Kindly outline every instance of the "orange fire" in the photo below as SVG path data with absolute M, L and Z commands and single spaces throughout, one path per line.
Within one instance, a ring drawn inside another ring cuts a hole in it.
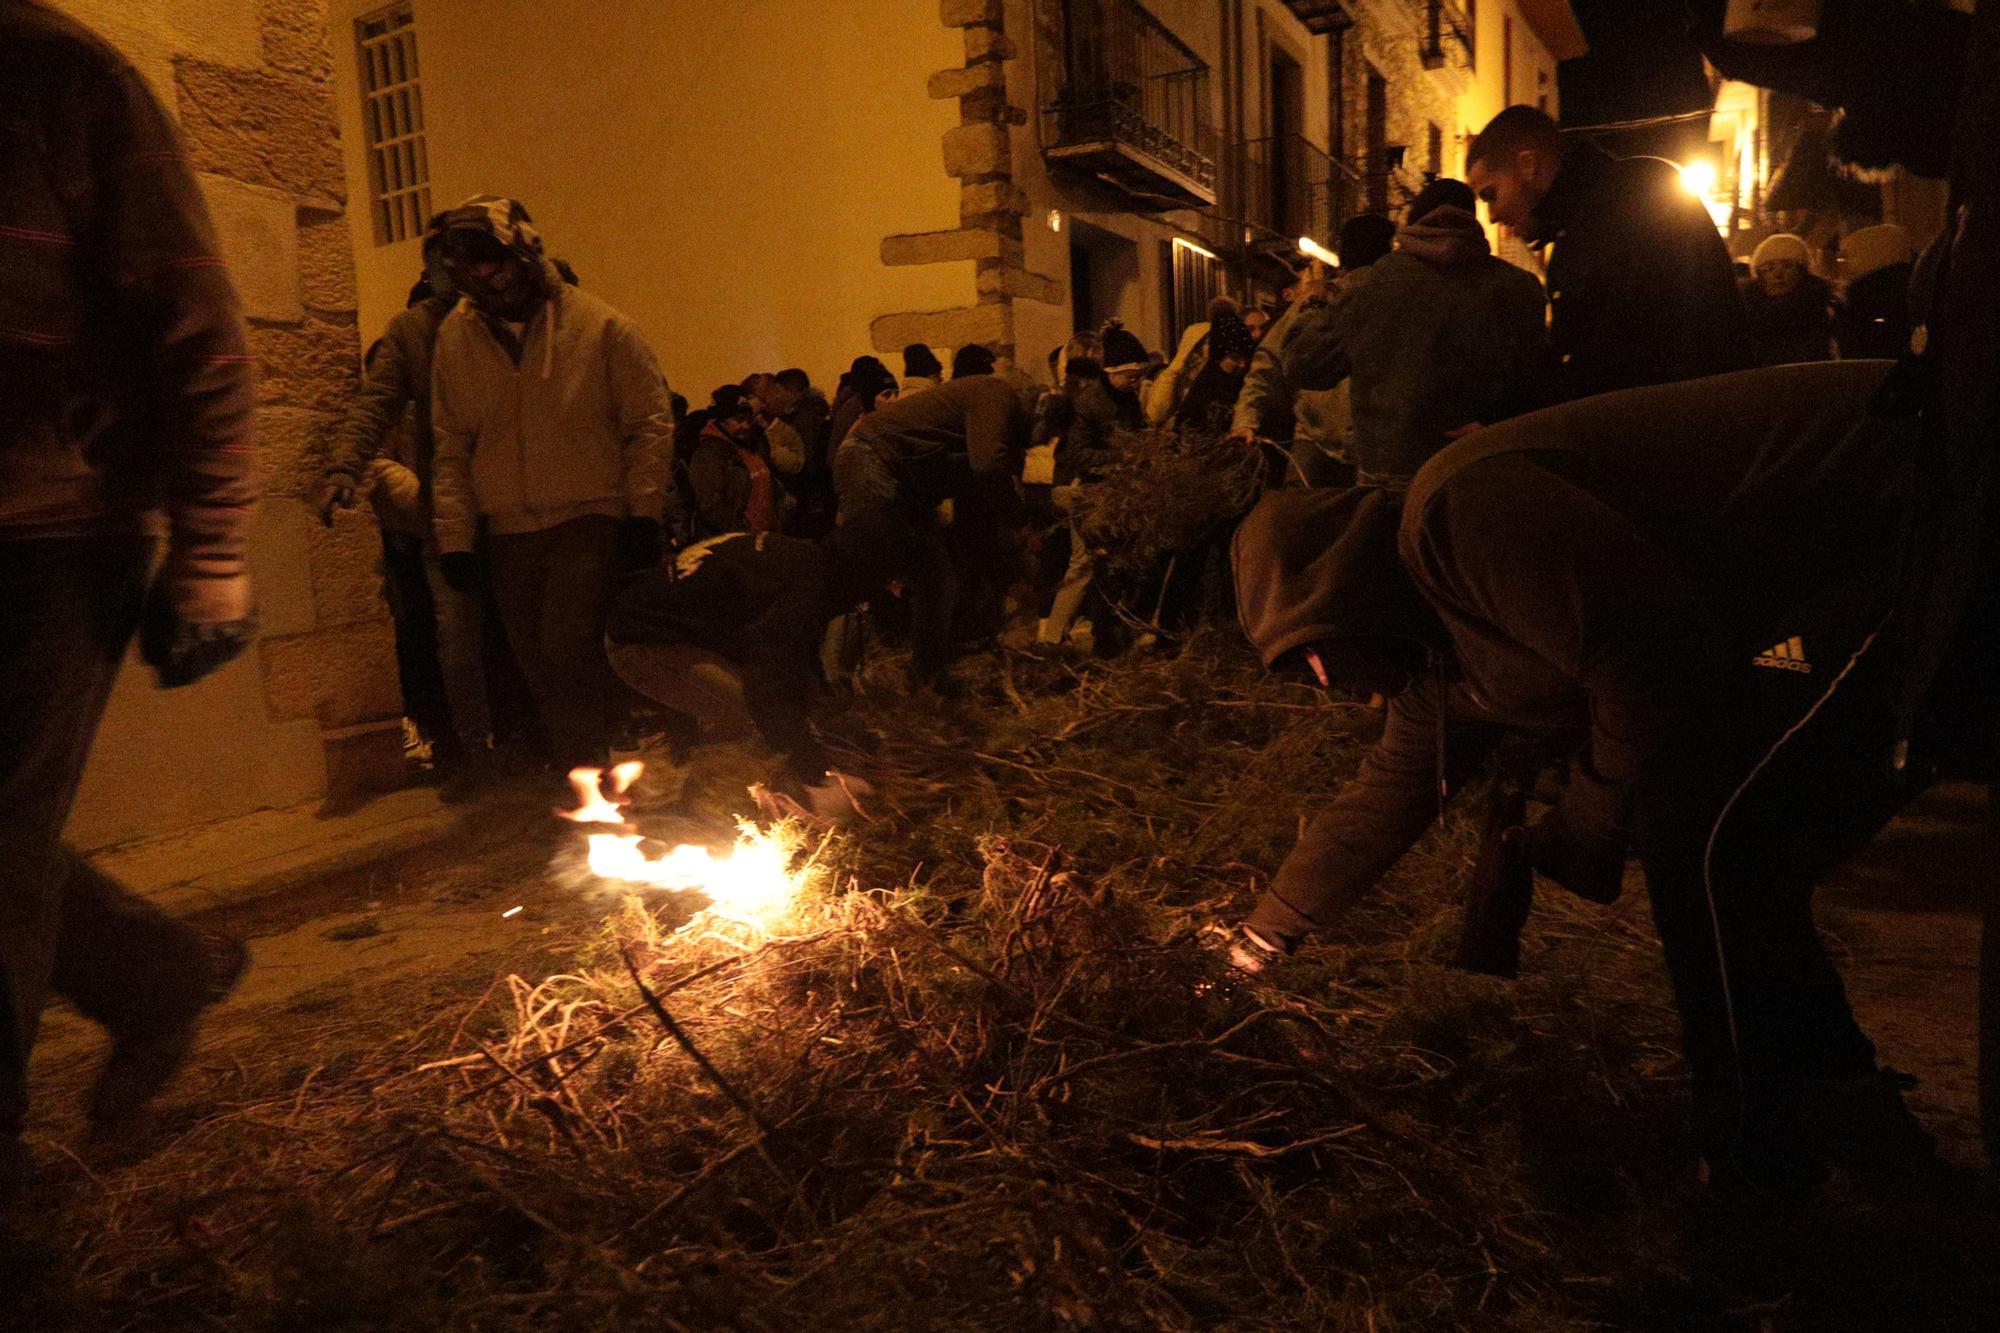
M 588 835 L 588 866 L 600 878 L 661 889 L 700 892 L 712 900 L 706 914 L 760 929 L 768 929 L 784 915 L 799 894 L 802 877 L 791 870 L 794 849 L 782 838 L 741 820 L 736 845 L 720 858 L 701 845 L 681 844 L 660 856 L 649 855 L 641 845 L 644 836 L 630 831 L 622 809 L 644 765 L 633 760 L 604 770 L 582 767 L 570 771 L 569 779 L 579 802 L 577 809 L 555 813 L 575 823 L 618 825 L 620 832 L 595 832 Z

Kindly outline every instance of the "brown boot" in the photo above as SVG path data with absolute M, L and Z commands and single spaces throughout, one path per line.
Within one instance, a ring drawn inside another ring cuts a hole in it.
M 101 1134 L 115 1130 L 166 1088 L 184 1065 L 193 1047 L 203 1010 L 226 996 L 236 986 L 249 959 L 243 943 L 212 932 L 203 934 L 202 980 L 186 995 L 184 1003 L 114 1035 L 113 1044 L 90 1095 L 87 1113 L 93 1133 Z

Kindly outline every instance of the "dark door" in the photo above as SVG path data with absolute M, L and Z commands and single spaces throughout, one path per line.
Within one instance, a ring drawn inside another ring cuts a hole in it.
M 1288 55 L 1274 49 L 1271 58 L 1270 83 L 1270 151 L 1272 225 L 1284 235 L 1294 237 L 1303 234 L 1307 185 L 1304 152 L 1304 82 L 1300 66 Z
M 1368 204 L 1369 210 L 1387 214 L 1389 199 L 1389 174 L 1386 151 L 1387 135 L 1388 85 L 1383 75 L 1371 66 L 1367 74 L 1365 142 Z

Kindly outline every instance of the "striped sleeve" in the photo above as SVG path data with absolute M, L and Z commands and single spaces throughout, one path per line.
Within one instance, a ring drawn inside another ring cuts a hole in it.
M 245 533 L 258 493 L 254 423 L 255 375 L 239 299 L 226 268 L 203 196 L 171 121 L 129 65 L 94 100 L 90 150 L 97 189 L 91 260 L 108 277 L 118 325 L 129 331 L 149 399 L 171 536 L 169 559 L 182 577 L 220 579 L 243 573 Z

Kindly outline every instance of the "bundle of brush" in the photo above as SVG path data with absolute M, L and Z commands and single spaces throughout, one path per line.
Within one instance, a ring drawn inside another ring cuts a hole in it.
M 1111 574 L 1144 574 L 1156 570 L 1165 559 L 1198 543 L 1218 525 L 1235 520 L 1252 506 L 1263 484 L 1264 464 L 1259 452 L 1216 434 L 1155 428 L 1116 435 L 1117 458 L 1094 483 L 1081 487 L 1074 510 L 1081 532 L 1098 558 L 1099 569 Z

